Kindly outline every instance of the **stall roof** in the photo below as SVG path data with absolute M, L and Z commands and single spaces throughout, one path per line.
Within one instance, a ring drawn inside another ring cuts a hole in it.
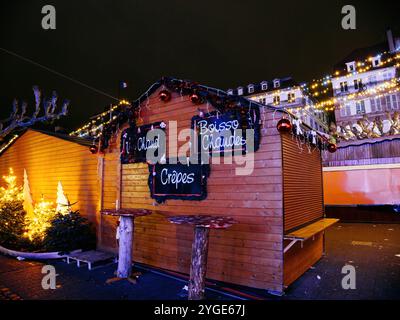
M 191 80 L 179 79 L 171 77 L 163 77 L 151 85 L 146 92 L 145 92 L 137 99 L 132 103 L 132 106 L 135 107 L 142 103 L 152 94 L 159 88 L 164 85 L 169 84 L 182 85 L 184 89 L 186 88 L 190 88 L 190 90 L 196 90 L 216 95 L 220 97 L 238 102 L 244 107 L 253 107 L 266 108 L 274 110 L 279 110 L 281 109 L 271 105 L 265 105 L 235 94 L 234 95 L 230 95 L 225 91 L 221 89 L 215 88 L 200 84 Z M 207 94 L 203 97 L 206 98 L 209 103 L 213 104 L 214 102 Z
M 15 138 L 10 140 L 11 143 L 10 143 L 0 150 L 0 155 L 5 152 L 8 148 L 12 146 L 15 142 L 17 140 L 25 134 L 26 132 L 31 131 L 37 132 L 50 136 L 74 143 L 84 146 L 90 146 L 93 144 L 92 140 L 68 135 L 55 132 L 45 131 L 43 130 L 33 129 L 30 128 L 23 131 L 23 132 L 19 134 L 14 136 Z

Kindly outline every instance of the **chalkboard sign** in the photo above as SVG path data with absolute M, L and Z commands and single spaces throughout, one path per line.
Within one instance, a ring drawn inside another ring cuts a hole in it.
M 152 199 L 156 199 L 157 202 L 161 203 L 168 199 L 199 200 L 205 199 L 207 195 L 207 179 L 209 175 L 209 165 L 191 164 L 183 164 L 179 163 L 175 164 L 158 164 L 149 164 L 149 186 Z
M 259 147 L 260 135 L 259 112 L 258 110 L 246 110 L 236 110 L 223 113 L 212 112 L 205 116 L 196 116 L 192 118 L 192 128 L 194 128 L 199 139 L 198 143 L 199 147 L 199 152 L 209 152 L 212 154 L 222 154 L 225 152 L 231 153 L 238 152 L 246 153 L 248 149 L 246 142 L 246 129 L 254 129 L 254 151 L 257 151 Z M 240 134 L 237 130 L 241 130 Z
M 156 129 L 160 129 L 164 130 L 166 126 L 164 122 L 155 123 L 137 127 L 132 127 L 128 128 L 122 132 L 121 139 L 121 163 L 124 164 L 133 163 L 146 162 L 146 153 L 148 149 L 153 149 L 155 156 L 159 156 L 157 153 L 161 142 L 162 144 L 163 142 L 158 134 L 153 140 L 148 140 L 146 136 L 149 131 Z

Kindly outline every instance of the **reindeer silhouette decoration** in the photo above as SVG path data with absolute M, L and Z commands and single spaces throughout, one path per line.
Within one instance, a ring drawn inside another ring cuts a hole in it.
M 60 111 L 56 113 L 58 96 L 54 90 L 50 99 L 42 99 L 40 89 L 34 85 L 33 90 L 35 98 L 35 110 L 31 116 L 26 116 L 28 106 L 26 102 L 22 102 L 20 109 L 19 104 L 17 99 L 14 99 L 13 104 L 13 110 L 10 115 L 10 117 L 4 120 L 0 121 L 0 141 L 4 140 L 6 136 L 7 136 L 16 129 L 29 127 L 39 122 L 52 121 L 67 115 L 68 111 L 69 101 L 65 100 L 63 103 Z M 44 114 L 40 116 L 41 110 L 41 103 L 44 113 Z

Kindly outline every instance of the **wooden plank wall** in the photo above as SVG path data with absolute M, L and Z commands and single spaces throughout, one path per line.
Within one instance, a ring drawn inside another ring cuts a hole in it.
M 308 148 L 304 145 L 299 149 L 299 142 L 291 134 L 282 134 L 283 161 L 283 177 L 284 183 L 283 187 L 284 193 L 284 226 L 285 232 L 292 229 L 299 227 L 319 218 L 322 218 L 324 213 L 322 173 L 322 164 L 319 150 L 315 149 L 310 153 Z
M 41 133 L 29 130 L 24 134 L 0 156 L 0 176 L 7 175 L 10 167 L 14 169 L 18 185 L 23 185 L 23 169 L 27 170 L 32 196 L 34 201 L 39 201 L 43 195 L 46 200 L 51 201 L 55 203 L 57 196 L 57 187 L 58 181 L 61 181 L 65 192 L 72 203 L 77 202 L 77 204 L 72 208 L 80 210 L 83 215 L 88 217 L 94 223 L 96 223 L 96 212 L 98 212 L 98 201 L 99 197 L 97 169 L 97 157 L 90 154 L 88 147 L 74 143 Z M 5 182 L 1 179 L 0 185 L 4 186 Z
M 265 120 L 260 150 L 255 153 L 255 170 L 251 176 L 234 176 L 235 164 L 212 165 L 210 177 L 208 181 L 208 198 L 203 201 L 168 200 L 165 204 L 157 205 L 150 197 L 148 185 L 148 169 L 146 164 L 136 164 L 122 165 L 122 208 L 144 208 L 154 210 L 154 215 L 137 219 L 135 227 L 134 252 L 134 260 L 161 268 L 188 273 L 193 233 L 192 227 L 171 225 L 165 218 L 170 215 L 197 214 L 228 215 L 233 217 L 240 223 L 227 230 L 211 230 L 207 278 L 259 288 L 282 291 L 283 275 L 282 232 L 283 228 L 282 211 L 282 176 L 281 141 L 271 112 L 261 117 Z M 182 97 L 178 94 L 173 93 L 172 100 L 166 104 L 158 100 L 158 91 L 149 97 L 148 107 L 143 106 L 141 114 L 146 124 L 158 121 L 178 120 L 178 129 L 190 128 L 192 116 L 199 114 L 197 108 L 208 110 L 206 105 L 193 105 L 186 96 Z M 110 200 L 104 202 L 104 207 L 115 207 L 114 178 L 119 170 L 114 160 L 105 160 L 105 172 L 113 178 L 104 180 L 104 193 L 109 194 Z M 115 235 L 116 219 L 103 217 L 103 240 L 101 245 L 106 248 L 115 248 Z M 115 155 L 119 154 L 119 150 L 116 146 L 113 151 Z
M 339 147 L 335 153 L 327 153 L 323 163 L 325 167 L 339 166 L 358 165 L 385 164 L 398 163 L 400 159 L 400 139 L 391 137 L 387 138 L 368 139 L 352 142 L 343 142 L 339 144 Z

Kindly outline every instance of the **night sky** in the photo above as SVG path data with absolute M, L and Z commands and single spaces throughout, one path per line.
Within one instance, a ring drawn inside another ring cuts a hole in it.
M 334 64 L 356 48 L 375 44 L 385 40 L 385 31 L 389 27 L 400 37 L 400 1 L 237 1 L 196 1 L 172 0 L 164 1 L 102 0 L 60 1 L 53 0 L 41 1 L 1 0 L 0 5 L 0 47 L 12 51 L 114 96 L 118 96 L 118 85 L 121 80 L 128 82 L 129 86 L 126 93 L 132 99 L 137 97 L 152 83 L 163 76 L 171 76 L 198 81 L 203 84 L 223 89 L 279 77 L 292 76 L 298 81 L 307 81 L 330 73 Z M 55 89 L 61 97 L 71 99 L 70 115 L 61 124 L 71 129 L 85 122 L 92 115 L 103 111 L 113 100 L 5 53 L 0 50 L 0 117 L 4 118 L 11 110 L 11 104 L 14 97 L 33 103 L 32 85 L 39 85 L 48 96 Z M 357 12 L 357 29 L 349 31 L 341 28 L 341 7 L 346 4 L 355 5 Z M 41 26 L 41 7 L 47 4 L 54 5 L 57 11 L 57 30 L 43 30 Z

